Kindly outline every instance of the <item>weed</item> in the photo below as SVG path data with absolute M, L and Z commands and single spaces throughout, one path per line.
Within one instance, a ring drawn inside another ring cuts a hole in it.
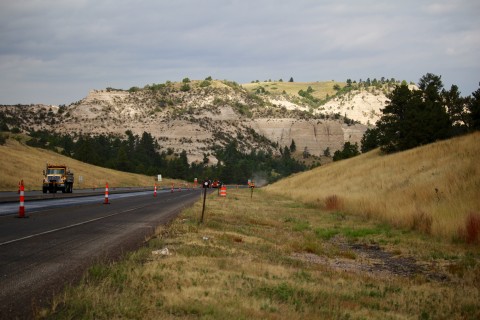
M 318 238 L 325 240 L 329 240 L 333 237 L 337 235 L 341 231 L 334 229 L 329 229 L 317 228 L 316 230 L 315 228 L 315 233 Z
M 295 293 L 295 289 L 287 283 L 283 282 L 278 285 L 270 286 L 266 284 L 254 290 L 254 295 L 256 295 L 269 298 L 269 299 L 285 303 L 293 300 Z
M 110 273 L 109 267 L 107 265 L 98 263 L 90 267 L 87 272 L 87 281 L 93 284 L 97 283 L 98 284 L 99 283 L 106 278 L 107 278 Z
M 310 229 L 310 225 L 308 221 L 300 221 L 296 222 L 293 228 L 294 231 L 301 232 Z
M 297 271 L 299 272 L 294 273 L 294 278 L 302 281 L 309 282 L 313 280 L 312 274 L 308 272 L 302 269 L 303 270 Z
M 471 212 L 466 218 L 465 224 L 466 236 L 466 242 L 470 244 L 480 241 L 480 215 L 479 213 L 475 213 Z
M 339 210 L 342 208 L 342 204 L 341 201 L 337 195 L 330 195 L 332 196 L 328 196 L 325 200 L 325 206 L 327 210 L 331 211 L 335 210 Z
M 433 219 L 431 215 L 424 212 L 425 211 L 418 210 L 411 216 L 413 216 L 412 229 L 422 232 L 426 234 L 431 234 Z

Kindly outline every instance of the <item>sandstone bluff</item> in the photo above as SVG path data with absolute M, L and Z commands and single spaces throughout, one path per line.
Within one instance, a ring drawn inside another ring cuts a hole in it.
M 140 136 L 145 130 L 156 138 L 162 149 L 171 149 L 175 152 L 186 150 L 189 161 L 201 161 L 206 154 L 212 163 L 217 162 L 212 152 L 215 145 L 223 145 L 233 139 L 238 140 L 238 147 L 245 152 L 262 149 L 278 153 L 280 149 L 291 144 L 294 139 L 298 151 L 308 151 L 310 155 L 322 156 L 327 148 L 332 153 L 341 148 L 346 141 L 359 144 L 365 130 L 378 119 L 387 100 L 385 90 L 354 89 L 343 95 L 334 95 L 335 91 L 327 85 L 324 90 L 317 90 L 316 95 L 324 98 L 324 103 L 314 106 L 294 92 L 272 90 L 266 91 L 257 89 L 267 86 L 286 88 L 290 86 L 310 87 L 309 83 L 280 83 L 239 85 L 234 82 L 213 80 L 195 81 L 188 80 L 181 83 L 152 84 L 142 88 L 132 87 L 128 91 L 110 88 L 90 91 L 86 98 L 68 105 L 56 106 L 37 105 L 21 106 L 0 106 L 0 111 L 6 118 L 16 118 L 20 130 L 47 130 L 74 135 L 114 134 L 123 137 L 127 129 Z M 314 88 L 316 83 L 310 83 Z

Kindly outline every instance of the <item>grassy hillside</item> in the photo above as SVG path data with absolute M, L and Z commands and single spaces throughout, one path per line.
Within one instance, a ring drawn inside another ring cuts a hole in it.
M 26 190 L 40 190 L 42 182 L 42 172 L 45 168 L 45 163 L 65 164 L 74 172 L 76 181 L 73 188 L 82 188 L 105 187 L 105 183 L 108 182 L 110 187 L 133 186 L 153 186 L 155 182 L 153 177 L 143 175 L 121 172 L 84 163 L 48 150 L 40 149 L 27 146 L 22 142 L 25 138 L 21 136 L 15 136 L 16 139 L 8 139 L 5 145 L 0 145 L 0 191 L 16 191 L 18 187 L 18 182 L 23 179 Z M 162 185 L 170 186 L 172 181 L 169 179 L 163 179 Z M 83 176 L 83 183 L 79 182 L 79 176 Z
M 332 210 L 337 210 L 383 221 L 399 227 L 416 229 L 436 236 L 456 238 L 465 236 L 466 223 L 474 224 L 466 228 L 480 228 L 478 217 L 480 213 L 480 162 L 478 158 L 480 151 L 480 132 L 433 144 L 396 154 L 386 156 L 380 155 L 378 150 L 350 159 L 320 167 L 308 172 L 292 176 L 266 188 L 273 193 Z
M 55 296 L 51 306 L 37 310 L 36 317 L 50 319 L 92 318 L 183 319 L 479 319 L 480 253 L 478 245 L 467 245 L 444 238 L 425 237 L 419 232 L 394 228 L 380 220 L 441 235 L 456 231 L 470 212 L 479 212 L 478 202 L 480 186 L 478 161 L 480 133 L 470 135 L 389 156 L 380 156 L 377 151 L 315 169 L 258 190 L 228 188 L 226 198 L 212 192 L 207 198 L 204 224 L 198 224 L 203 207 L 201 201 L 186 209 L 169 226 L 159 226 L 156 235 L 139 250 L 116 263 L 96 264 L 89 269 L 80 283 Z
M 444 239 L 434 241 L 415 232 L 403 231 L 356 216 L 334 212 L 329 212 L 260 190 L 254 190 L 253 197 L 247 189 L 228 188 L 227 197 L 222 198 L 213 193 L 208 196 L 204 224 L 198 224 L 202 208 L 201 201 L 183 211 L 180 217 L 167 226 L 158 227 L 158 234 L 139 250 L 127 255 L 125 259 L 117 263 L 97 264 L 90 268 L 79 285 L 69 288 L 55 297 L 51 307 L 38 311 L 37 317 L 43 319 L 285 319 L 293 320 L 330 319 L 480 319 L 480 254 L 478 246 L 467 246 L 450 243 Z
M 299 96 L 298 93 L 301 89 L 302 90 L 306 91 L 309 86 L 314 90 L 312 94 L 315 98 L 324 99 L 327 95 L 332 96 L 336 94 L 336 92 L 333 88 L 336 83 L 342 88 L 346 83 L 342 82 L 329 81 L 325 82 L 259 82 L 243 84 L 242 85 L 245 89 L 251 92 L 256 91 L 259 87 L 263 87 L 267 91 L 271 93 L 276 93 L 280 94 L 284 91 L 288 94 L 294 96 Z

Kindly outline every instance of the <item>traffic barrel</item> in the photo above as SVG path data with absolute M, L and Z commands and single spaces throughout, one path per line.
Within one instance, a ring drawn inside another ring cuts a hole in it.
M 18 218 L 25 218 L 25 214 L 24 199 L 24 185 L 23 180 L 21 180 L 20 185 L 20 197 L 19 214 Z
M 109 192 L 108 181 L 106 184 L 105 195 L 104 205 L 105 204 L 110 204 L 109 201 Z
M 226 197 L 227 193 L 227 189 L 225 185 L 223 185 L 220 189 L 220 196 L 225 197 Z

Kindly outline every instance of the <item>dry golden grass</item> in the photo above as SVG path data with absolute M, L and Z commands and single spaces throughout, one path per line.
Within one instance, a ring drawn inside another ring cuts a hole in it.
M 241 84 L 245 89 L 252 92 L 256 90 L 257 88 L 262 87 L 266 90 L 272 93 L 281 93 L 284 91 L 288 94 L 294 96 L 299 96 L 298 93 L 301 90 L 306 91 L 309 86 L 313 88 L 312 96 L 320 99 L 324 99 L 327 95 L 332 96 L 336 94 L 336 92 L 333 88 L 336 83 L 342 87 L 346 84 L 343 82 L 328 81 L 326 82 L 264 82 Z
M 478 319 L 479 311 L 480 262 L 478 248 L 449 243 L 443 240 L 432 241 L 412 232 L 403 232 L 354 216 L 326 211 L 259 190 L 250 199 L 250 190 L 227 189 L 227 198 L 220 198 L 214 193 L 207 197 L 207 207 L 204 225 L 198 225 L 202 206 L 201 200 L 185 211 L 170 226 L 158 228 L 158 236 L 150 240 L 146 246 L 118 263 L 96 265 L 90 268 L 81 284 L 56 297 L 52 308 L 38 311 L 37 317 L 52 319 L 338 319 Z M 380 245 L 378 260 L 366 257 L 363 248 Z M 415 273 L 407 276 L 402 273 L 412 260 Z M 156 255 L 152 252 L 167 247 L 172 255 Z M 395 271 L 387 271 L 383 266 L 390 266 Z
M 74 190 L 80 188 L 104 188 L 107 181 L 110 188 L 120 187 L 153 186 L 156 178 L 138 174 L 127 173 L 104 168 L 84 163 L 48 150 L 30 147 L 14 139 L 8 139 L 6 145 L 0 145 L 0 191 L 17 191 L 19 181 L 23 179 L 26 190 L 40 190 L 42 186 L 42 172 L 45 168 L 45 163 L 64 164 L 74 172 L 75 176 Z M 164 186 L 171 186 L 172 179 L 164 179 L 157 185 Z M 83 176 L 83 183 L 79 182 L 79 176 Z M 17 135 L 18 140 L 23 138 Z M 173 181 L 178 184 L 181 181 Z
M 472 213 L 480 213 L 480 132 L 394 154 L 385 156 L 380 154 L 379 149 L 354 158 L 329 164 L 285 179 L 266 188 L 268 192 L 286 196 L 293 199 L 325 208 L 335 196 L 338 207 L 334 209 L 386 222 L 398 227 L 411 228 L 440 237 L 456 238 L 465 225 L 465 218 Z

